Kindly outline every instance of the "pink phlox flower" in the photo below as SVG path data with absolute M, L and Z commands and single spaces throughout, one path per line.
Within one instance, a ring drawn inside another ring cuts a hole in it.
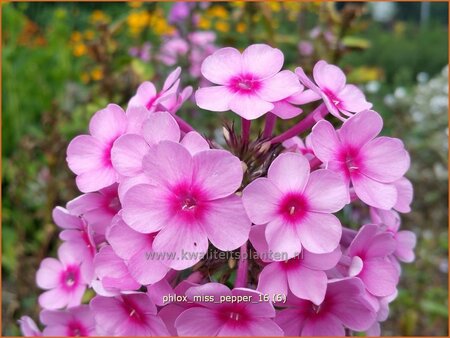
M 138 282 L 143 285 L 153 284 L 163 279 L 169 270 L 168 267 L 161 263 L 160 258 L 153 250 L 153 244 L 155 233 L 146 234 L 135 231 L 125 224 L 119 215 L 112 221 L 112 225 L 107 234 L 107 239 L 116 255 L 125 260 L 130 275 Z
M 88 336 L 96 336 L 94 315 L 88 305 L 82 305 L 70 308 L 66 310 L 57 311 L 43 310 L 40 314 L 40 321 L 46 326 L 43 331 L 43 336 L 79 336 L 83 337 Z
M 384 210 L 373 208 L 371 208 L 371 217 L 373 223 L 381 225 L 388 232 L 392 233 L 394 238 L 397 243 L 396 249 L 393 254 L 399 261 L 407 263 L 413 262 L 415 258 L 414 248 L 415 248 L 417 239 L 415 234 L 411 231 L 407 230 L 400 230 L 400 217 L 395 211 L 391 210 Z
M 208 238 L 216 248 L 226 251 L 233 250 L 241 246 L 247 240 L 251 224 L 245 212 L 241 198 L 234 194 L 241 184 L 243 175 L 240 159 L 225 150 L 212 149 L 200 151 L 193 154 L 183 145 L 172 141 L 160 141 L 144 158 L 143 172 L 153 179 L 154 184 L 139 184 L 128 190 L 123 199 L 123 219 L 134 230 L 144 233 L 157 233 L 153 243 L 154 251 L 162 253 L 164 263 L 174 269 L 179 270 L 192 266 L 201 259 L 208 249 Z
M 285 253 L 287 257 L 282 260 L 289 259 L 299 255 L 303 247 L 311 253 L 321 254 L 333 252 L 338 246 L 342 231 L 341 223 L 337 217 L 331 214 L 340 210 L 349 202 L 347 189 L 344 182 L 337 174 L 325 169 L 320 169 L 310 173 L 310 166 L 308 160 L 301 154 L 289 152 L 280 155 L 273 161 L 268 170 L 267 178 L 259 178 L 249 184 L 243 191 L 243 200 L 245 208 L 250 219 L 254 224 L 267 224 L 265 235 L 270 250 L 277 253 Z
M 413 197 L 413 187 L 411 181 L 406 178 L 407 177 L 403 177 L 393 183 L 397 191 L 397 201 L 393 208 L 401 213 L 409 213 L 411 210 L 410 204 L 412 203 Z
M 132 292 L 113 297 L 107 297 L 97 296 L 92 299 L 90 303 L 90 307 L 94 315 L 97 327 L 97 331 L 101 332 L 108 336 L 168 336 L 169 333 L 164 323 L 158 315 L 156 307 L 146 293 Z
M 114 104 L 110 104 L 104 109 L 99 111 L 92 117 L 89 125 L 90 135 L 81 135 L 74 138 L 70 143 L 67 150 L 67 160 L 69 168 L 77 175 L 76 182 L 79 189 L 84 193 L 96 191 L 109 186 L 118 181 L 118 175 L 111 163 L 111 149 L 115 140 L 127 131 L 127 119 L 124 111 L 118 106 Z
M 156 88 L 152 82 L 146 81 L 139 86 L 135 95 L 130 100 L 128 104 L 128 108 L 139 107 L 146 107 L 150 112 L 159 111 L 167 111 L 174 114 L 182 104 L 182 103 L 186 101 L 192 93 L 192 87 L 187 87 L 180 91 L 179 90 L 181 68 L 177 67 L 174 71 L 170 73 L 165 82 L 161 91 L 157 92 Z
M 320 99 L 320 96 L 310 89 L 304 90 L 304 86 L 300 86 L 299 91 L 279 101 L 273 102 L 274 108 L 270 111 L 274 114 L 283 119 L 289 119 L 297 116 L 302 113 L 302 109 L 298 106 L 312 102 Z
M 365 292 L 364 286 L 360 280 L 356 278 L 350 278 L 346 279 L 329 281 L 324 301 L 319 306 L 309 301 L 296 298 L 292 295 L 288 296 L 287 308 L 278 312 L 275 321 L 284 331 L 286 336 L 345 336 L 345 328 L 356 331 L 364 331 L 370 328 L 376 320 L 376 312 L 368 301 L 364 298 Z
M 86 284 L 90 281 L 87 281 L 81 269 L 82 260 L 78 253 L 77 247 L 73 246 L 66 242 L 61 245 L 58 250 L 58 260 L 54 258 L 45 258 L 41 263 L 36 275 L 36 282 L 38 286 L 46 291 L 39 296 L 39 304 L 45 309 L 51 310 L 80 305 L 83 296 L 86 289 Z
M 59 236 L 62 240 L 70 244 L 72 250 L 76 251 L 81 263 L 80 267 L 85 278 L 88 283 L 92 280 L 94 273 L 93 261 L 96 251 L 96 245 L 93 238 L 93 234 L 91 226 L 87 224 L 83 218 L 72 214 L 68 210 L 61 207 L 57 207 L 53 209 L 52 216 L 54 221 L 62 230 Z
M 395 293 L 397 284 L 399 280 L 399 273 L 395 266 L 389 258 L 390 255 L 394 253 L 397 248 L 397 244 L 392 233 L 384 232 L 379 226 L 372 224 L 367 224 L 362 227 L 348 248 L 346 254 L 350 259 L 350 263 L 348 271 L 348 275 L 357 277 L 362 280 L 368 292 L 373 295 L 379 297 L 384 297 L 389 296 Z
M 270 263 L 262 268 L 259 278 L 257 290 L 264 294 L 274 295 L 287 294 L 289 289 L 297 298 L 309 300 L 318 305 L 324 300 L 328 279 L 325 271 L 331 269 L 336 266 L 341 256 L 341 251 L 338 246 L 333 252 L 325 254 L 313 254 L 305 250 L 302 251 L 300 255 L 285 261 L 275 261 L 270 258 L 270 254 L 265 236 L 265 225 L 257 225 L 252 227 L 250 234 L 250 241 L 257 251 L 262 260 Z
M 174 36 L 165 40 L 162 44 L 159 52 L 157 56 L 157 59 L 167 66 L 173 66 L 180 61 L 178 60 L 187 54 L 189 50 L 189 46 L 188 42 L 184 39 L 178 36 Z
M 280 50 L 264 44 L 255 44 L 246 48 L 242 54 L 237 49 L 228 47 L 218 50 L 204 60 L 202 64 L 201 71 L 204 77 L 216 86 L 200 88 L 195 94 L 196 102 L 200 108 L 215 111 L 225 111 L 230 110 L 244 118 L 250 120 L 260 117 L 274 108 L 273 103 L 284 99 L 292 95 L 301 89 L 299 81 L 293 73 L 287 70 L 280 71 L 283 65 L 284 57 Z
M 241 288 L 237 288 L 230 290 L 227 286 L 217 283 L 209 283 L 200 286 L 192 287 L 186 291 L 187 298 L 201 306 L 190 308 L 182 312 L 175 322 L 175 326 L 180 336 L 280 336 L 284 333 L 276 323 L 271 319 L 275 317 L 275 310 L 271 302 L 260 302 L 260 293 L 251 289 Z M 246 302 L 239 302 L 224 301 L 220 302 L 220 297 L 245 296 L 249 297 L 250 301 Z M 207 296 L 215 298 L 213 302 L 200 300 L 196 297 L 203 297 Z
M 36 324 L 33 319 L 32 319 L 28 316 L 22 316 L 18 321 L 19 326 L 23 336 L 28 337 L 42 336 L 43 335 L 41 331 Z
M 402 141 L 396 138 L 378 136 L 382 128 L 383 123 L 380 115 L 373 111 L 365 111 L 357 114 L 346 121 L 337 132 L 328 121 L 322 120 L 313 127 L 311 139 L 315 155 L 325 164 L 327 168 L 340 174 L 347 182 L 351 182 L 357 196 L 368 205 L 382 209 L 390 209 L 397 203 L 398 197 L 397 189 L 393 183 L 400 179 L 408 169 L 410 164 L 410 159 Z
M 356 113 L 372 108 L 372 104 L 366 101 L 364 94 L 356 85 L 346 84 L 346 77 L 342 70 L 336 66 L 329 64 L 325 61 L 321 60 L 314 67 L 313 71 L 314 83 L 308 78 L 301 67 L 296 68 L 295 72 L 299 77 L 301 82 L 310 89 L 320 96 L 326 105 L 330 113 L 341 120 L 346 120 L 341 114 L 349 117 Z

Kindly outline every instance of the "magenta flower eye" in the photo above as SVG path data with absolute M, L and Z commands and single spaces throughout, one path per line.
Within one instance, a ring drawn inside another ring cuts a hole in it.
M 125 109 L 112 103 L 92 116 L 87 134 L 75 137 L 67 148 L 67 163 L 82 195 L 53 210 L 53 220 L 61 230 L 58 258 L 44 258 L 36 275 L 36 283 L 43 291 L 38 300 L 42 310 L 40 320 L 45 327 L 42 332 L 31 318 L 24 316 L 18 321 L 25 335 L 76 336 L 339 336 L 355 332 L 374 333 L 385 318 L 390 302 L 395 299 L 400 275 L 399 262 L 413 262 L 416 239 L 414 233 L 401 229 L 401 213 L 411 212 L 413 186 L 405 176 L 410 164 L 410 158 L 402 140 L 380 135 L 384 121 L 356 86 L 348 84 L 343 70 L 322 60 L 315 64 L 311 80 L 299 66 L 295 72 L 283 70 L 284 56 L 281 50 L 264 44 L 253 44 L 241 52 L 231 47 L 217 49 L 210 31 L 186 35 L 167 37 L 160 52 L 152 49 L 151 57 L 167 65 L 175 65 L 182 54 L 192 63 L 189 73 L 194 77 L 204 77 L 194 96 L 197 108 L 214 112 L 231 111 L 240 122 L 240 133 L 231 122 L 223 127 L 223 139 L 208 139 L 178 115 L 191 95 L 192 87 L 182 88 L 184 74 L 179 67 L 169 74 L 159 90 L 151 81 L 141 84 Z M 191 6 L 179 3 L 171 18 L 175 23 L 188 16 Z M 283 122 L 302 114 L 298 122 Z M 143 57 L 137 48 L 131 55 Z M 251 123 L 263 116 L 264 122 Z M 186 114 L 194 113 L 188 106 Z

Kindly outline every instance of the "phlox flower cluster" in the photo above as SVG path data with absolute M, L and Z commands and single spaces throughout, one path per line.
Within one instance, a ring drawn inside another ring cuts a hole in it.
M 276 336 L 347 335 L 357 331 L 376 336 L 389 311 L 389 303 L 395 299 L 401 270 L 400 263 L 414 261 L 415 234 L 401 228 L 400 214 L 410 212 L 413 193 L 411 182 L 404 176 L 411 163 L 402 140 L 380 135 L 384 122 L 356 85 L 347 84 L 345 74 L 336 66 L 320 60 L 313 68 L 313 80 L 299 67 L 294 71 L 283 69 L 284 57 L 281 50 L 257 43 L 242 51 L 229 47 L 217 50 L 204 59 L 199 70 L 208 81 L 193 94 L 198 107 L 212 111 L 233 111 L 241 122 L 241 131 L 232 124 L 224 126 L 224 142 L 207 139 L 177 115 L 193 92 L 192 87 L 180 88 L 180 67 L 169 74 L 161 89 L 150 81 L 141 84 L 125 109 L 112 103 L 92 116 L 87 133 L 74 138 L 67 148 L 67 162 L 82 195 L 53 210 L 53 220 L 61 230 L 57 258 L 44 258 L 36 275 L 36 283 L 43 291 L 39 297 L 41 329 L 30 317 L 24 316 L 19 321 L 24 335 L 193 336 Z M 274 130 L 283 128 L 283 120 L 297 118 L 290 128 L 278 134 Z M 251 121 L 264 118 L 264 130 L 259 132 Z M 213 255 L 219 252 L 233 255 Z

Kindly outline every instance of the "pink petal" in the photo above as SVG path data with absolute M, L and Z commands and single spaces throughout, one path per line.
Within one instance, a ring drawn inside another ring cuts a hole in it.
M 250 230 L 249 239 L 251 243 L 256 250 L 258 254 L 258 258 L 265 262 L 269 262 L 273 261 L 270 258 L 268 245 L 265 236 L 265 230 L 266 226 L 265 224 L 263 225 L 253 225 Z
M 310 170 L 309 162 L 302 154 L 292 153 L 284 153 L 279 155 L 272 163 L 269 168 L 267 176 L 269 180 L 273 182 L 281 192 L 285 193 L 294 192 L 303 192 L 304 189 L 308 181 Z
M 142 162 L 145 155 L 149 150 L 150 148 L 142 136 L 131 134 L 120 136 L 115 142 L 111 150 L 111 162 L 119 174 L 130 177 L 137 175 L 142 171 Z
M 231 292 L 233 296 L 248 296 L 250 301 L 243 304 L 244 308 L 248 315 L 252 317 L 253 319 L 258 318 L 271 318 L 275 317 L 276 312 L 271 302 L 261 302 L 260 299 L 261 293 L 258 291 L 242 287 L 243 288 L 234 288 Z
M 243 176 L 243 171 L 241 161 L 229 152 L 224 150 L 214 149 L 198 152 L 193 157 L 193 183 L 201 188 L 203 192 L 207 195 L 210 200 L 226 197 L 233 193 L 240 187 Z
M 142 133 L 141 132 L 143 123 L 152 113 L 148 111 L 145 107 L 145 104 L 134 107 L 133 106 L 129 106 L 126 112 L 128 122 L 127 127 L 127 133 L 136 134 L 141 135 Z
M 311 212 L 308 212 L 297 228 L 298 235 L 304 248 L 310 252 L 318 254 L 329 253 L 336 249 L 339 244 L 342 232 L 342 227 L 339 220 L 334 215 Z
M 283 65 L 284 60 L 284 56 L 282 52 L 277 48 L 273 48 L 265 44 L 253 44 L 245 49 L 242 55 L 243 63 L 242 68 L 243 72 L 252 74 L 256 75 L 260 78 L 265 78 L 276 75 L 281 69 Z
M 178 143 L 170 141 L 161 141 L 150 153 L 145 156 L 143 161 L 144 173 L 155 180 L 158 185 L 170 186 L 174 186 L 181 183 L 185 184 L 189 184 L 192 179 L 193 164 L 192 157 L 188 150 Z
M 89 126 L 90 133 L 91 135 L 105 143 L 108 143 L 114 140 L 125 132 L 127 128 L 127 119 L 125 113 L 122 108 L 117 105 L 113 104 L 109 104 L 107 107 L 97 112 L 91 119 Z
M 302 336 L 345 336 L 345 331 L 343 326 L 340 320 L 331 314 L 326 313 L 321 316 L 314 316 L 309 318 L 305 321 L 303 329 L 301 333 Z
M 348 248 L 348 255 L 353 256 L 362 256 L 364 255 L 369 244 L 379 231 L 379 226 L 372 224 L 366 224 L 360 229 Z
M 69 212 L 68 210 L 61 207 L 55 207 L 52 213 L 52 217 L 54 221 L 60 228 L 65 229 L 71 229 L 82 230 L 84 226 L 83 222 L 80 218 L 80 217 L 74 215 Z
M 57 259 L 53 258 L 45 258 L 41 263 L 36 275 L 36 282 L 39 287 L 45 289 L 50 289 L 54 288 L 58 285 L 60 281 L 60 277 L 63 270 L 63 266 Z
M 321 304 L 324 299 L 327 287 L 327 276 L 325 272 L 321 271 L 312 270 L 300 264 L 287 270 L 287 277 L 290 289 L 294 295 L 302 299 L 310 300 L 312 302 L 317 305 Z
M 166 223 L 165 226 L 154 239 L 153 246 L 154 251 L 162 254 L 161 261 L 166 265 L 176 270 L 182 270 L 192 266 L 201 260 L 206 253 L 208 248 L 208 242 L 206 233 L 198 223 L 186 223 L 176 218 Z
M 195 93 L 195 100 L 197 105 L 201 108 L 206 110 L 222 112 L 230 109 L 230 103 L 236 94 L 234 93 L 224 86 L 213 86 L 209 87 L 199 88 Z
M 341 101 L 339 107 L 346 111 L 357 113 L 372 108 L 372 104 L 366 101 L 365 97 L 362 91 L 357 87 L 353 85 L 347 85 L 338 93 L 338 97 Z
M 291 95 L 299 91 L 301 86 L 297 77 L 292 71 L 285 70 L 278 73 L 273 76 L 262 81 L 261 86 L 257 91 L 257 93 L 263 100 L 271 102 L 278 101 L 287 98 Z
M 339 131 L 339 137 L 344 145 L 358 149 L 376 137 L 382 129 L 383 125 L 383 121 L 380 115 L 376 112 L 367 110 L 368 111 L 363 111 L 353 116 L 344 123 Z
M 143 285 L 147 285 L 156 283 L 162 280 L 170 269 L 159 260 L 159 257 L 156 253 L 154 258 L 150 256 L 150 252 L 151 246 L 147 246 L 147 248 L 139 252 L 132 256 L 128 262 L 128 268 L 131 276 L 139 283 Z
M 41 294 L 38 299 L 39 304 L 42 308 L 50 310 L 54 310 L 63 308 L 63 307 L 67 306 L 68 300 L 70 296 L 67 292 L 60 288 L 55 288 Z
M 380 233 L 373 237 L 371 241 L 367 245 L 365 251 L 365 258 L 379 257 L 383 257 L 387 256 L 391 254 L 395 251 L 397 246 L 394 238 L 392 233 Z
M 317 270 L 323 270 L 323 271 L 331 269 L 336 266 L 340 259 L 342 255 L 341 251 L 339 245 L 335 250 L 329 253 L 321 254 L 314 254 L 304 249 L 302 252 L 303 259 L 301 264 L 310 269 Z
M 208 150 L 210 149 L 209 145 L 205 138 L 201 136 L 198 132 L 192 131 L 185 135 L 180 143 L 193 155 L 201 151 Z
M 394 182 L 394 186 L 396 187 L 398 195 L 397 201 L 395 205 L 394 204 L 394 209 L 402 213 L 407 213 L 411 211 L 410 205 L 413 199 L 413 187 L 411 182 L 404 177 Z
M 406 173 L 410 165 L 410 159 L 408 153 L 404 148 L 403 142 L 399 139 L 386 137 L 379 137 L 367 143 L 361 150 L 360 155 L 364 158 L 363 166 L 360 170 L 363 174 L 379 182 L 390 183 L 399 179 Z
M 415 255 L 413 250 L 416 245 L 416 240 L 417 242 L 416 236 L 413 232 L 404 230 L 406 231 L 400 231 L 396 234 L 395 239 L 396 237 L 398 247 L 395 253 L 396 257 L 403 262 L 411 262 L 415 260 Z
M 295 106 L 291 104 L 285 100 L 280 100 L 282 101 L 273 102 L 274 106 L 273 110 L 272 108 L 272 113 L 279 117 L 283 119 L 289 119 L 297 116 L 301 114 L 302 113 L 302 109 Z
M 291 104 L 301 105 L 309 103 L 321 99 L 321 96 L 314 91 L 310 89 L 306 89 L 308 90 L 300 91 L 292 95 L 288 98 L 288 102 L 293 103 Z
M 252 120 L 257 118 L 272 110 L 274 106 L 273 104 L 262 99 L 259 96 L 250 94 L 241 94 L 237 93 L 233 97 L 229 103 L 229 109 L 237 114 L 242 117 L 248 120 Z
M 220 316 L 213 310 L 207 308 L 199 307 L 195 307 L 186 310 L 180 315 L 175 322 L 175 326 L 177 330 L 178 336 L 216 336 L 220 329 L 227 323 L 220 319 Z
M 106 238 L 116 254 L 121 258 L 127 260 L 137 253 L 145 249 L 148 245 L 149 239 L 151 235 L 143 234 L 134 230 L 127 225 L 118 215 L 112 222 L 112 224 L 107 233 Z
M 253 336 L 268 336 L 272 337 L 277 336 L 283 336 L 284 334 L 283 330 L 273 321 L 271 319 L 261 318 L 254 318 L 249 322 L 247 327 L 243 333 Z
M 258 178 L 244 188 L 242 196 L 243 203 L 247 213 L 251 221 L 256 224 L 264 224 L 274 219 L 278 208 L 278 204 L 282 196 L 282 194 L 276 186 L 272 182 L 272 181 L 266 178 Z
M 129 190 L 133 187 L 137 185 L 143 184 L 146 185 L 155 185 L 155 182 L 148 176 L 143 173 L 139 174 L 139 175 L 122 179 L 118 187 L 118 195 L 119 199 L 123 204 L 124 197 Z
M 145 82 L 144 82 L 139 86 L 137 90 L 136 95 L 131 98 L 128 104 L 128 108 L 140 106 L 144 106 L 144 107 L 149 103 L 151 99 L 155 98 L 157 93 L 155 86 L 151 82 L 147 81 Z
M 97 139 L 88 135 L 81 135 L 74 138 L 70 143 L 67 149 L 67 162 L 70 169 L 76 174 L 80 174 L 102 168 L 103 164 L 103 156 L 105 149 L 104 145 Z
M 398 272 L 394 265 L 386 259 L 380 258 L 373 258 L 364 260 L 364 266 L 362 272 L 357 276 L 362 280 L 366 286 L 367 290 L 372 294 L 378 297 L 383 297 L 391 295 L 395 292 L 399 277 Z
M 311 135 L 311 141 L 314 153 L 322 162 L 326 163 L 333 160 L 336 160 L 341 146 L 336 132 L 334 128 L 329 121 L 320 121 L 313 127 Z
M 322 93 L 321 89 L 309 79 L 309 78 L 301 67 L 297 67 L 295 70 L 295 72 L 304 86 L 305 86 L 311 90 L 317 95 L 320 97 Z
M 181 67 L 178 67 L 170 73 L 165 81 L 163 86 L 162 91 L 166 91 L 179 79 L 181 72 Z
M 81 174 L 76 177 L 76 183 L 79 190 L 84 193 L 96 191 L 111 185 L 117 182 L 118 176 L 115 170 L 111 167 L 103 167 L 87 172 Z
M 320 169 L 311 173 L 309 180 L 304 191 L 304 195 L 308 202 L 308 209 L 315 212 L 334 213 L 342 209 L 346 204 L 350 202 L 348 199 L 348 187 L 338 174 L 326 169 Z
M 219 300 L 221 296 L 231 296 L 232 292 L 226 285 L 214 282 L 210 282 L 212 283 L 207 283 L 202 285 L 196 286 L 183 285 L 183 287 L 189 287 L 184 293 L 180 289 L 181 294 L 186 294 L 189 300 L 193 301 L 195 296 L 201 296 L 208 295 L 212 296 L 215 300 Z M 199 301 L 195 301 L 196 304 L 199 304 L 205 307 L 217 309 L 223 307 L 220 303 L 205 301 L 206 302 Z
M 156 144 L 163 140 L 167 140 L 175 142 L 179 142 L 181 133 L 178 124 L 171 114 L 166 112 L 158 112 L 151 114 L 149 118 L 143 123 L 142 132 L 145 139 L 149 145 Z
M 354 256 L 353 258 L 352 256 L 351 262 L 349 268 L 348 274 L 350 277 L 354 277 L 358 275 L 359 275 L 363 268 L 364 264 L 364 263 L 360 257 L 358 256 Z
M 276 315 L 275 322 L 283 329 L 285 336 L 299 336 L 305 320 L 307 318 L 304 313 L 296 308 L 288 308 L 277 312 L 277 317 Z
M 273 295 L 284 294 L 286 295 L 288 292 L 288 282 L 286 272 L 282 267 L 282 263 L 274 262 L 264 267 L 260 274 L 259 273 L 257 290 L 263 294 L 270 294 L 272 299 Z
M 313 75 L 314 79 L 318 86 L 322 89 L 326 89 L 337 94 L 344 87 L 346 83 L 346 79 L 345 75 L 341 69 L 334 65 L 329 64 L 322 60 L 317 62 L 313 70 Z
M 269 249 L 273 254 L 274 260 L 286 260 L 298 256 L 301 251 L 302 247 L 299 236 L 297 232 L 296 226 L 293 224 L 287 223 L 281 218 L 283 217 L 279 217 L 274 220 L 268 223 L 265 231 L 265 235 L 267 240 Z
M 248 240 L 251 224 L 244 209 L 241 198 L 235 195 L 233 195 L 228 197 L 209 202 L 203 221 L 201 221 L 203 227 L 211 243 L 217 248 L 223 251 L 230 251 L 236 249 L 244 244 Z
M 387 210 L 392 208 L 395 204 L 397 200 L 397 191 L 394 185 L 390 184 L 382 183 L 374 180 L 362 174 L 354 173 L 351 176 L 353 186 L 355 190 L 356 195 L 365 203 L 371 206 L 378 208 Z
M 167 202 L 167 196 L 168 192 L 161 187 L 160 188 L 151 186 L 149 185 L 141 184 L 133 187 L 126 194 L 122 202 L 122 216 L 125 222 L 133 229 L 139 232 L 146 233 L 150 233 L 158 231 L 165 225 L 171 216 Z
M 219 50 L 215 52 L 204 60 L 201 67 L 201 71 L 204 77 L 213 83 L 220 84 L 227 84 L 232 77 L 240 74 L 242 70 L 242 55 L 238 50 L 234 48 L 227 47 Z

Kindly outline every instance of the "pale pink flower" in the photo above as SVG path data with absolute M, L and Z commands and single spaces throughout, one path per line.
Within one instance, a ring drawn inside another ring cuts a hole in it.
M 346 253 L 351 259 L 348 275 L 357 277 L 362 280 L 368 292 L 373 295 L 379 297 L 384 297 L 389 296 L 396 292 L 396 288 L 399 278 L 399 273 L 393 263 L 389 260 L 388 256 L 394 253 L 396 249 L 396 242 L 391 233 L 383 232 L 377 225 L 369 224 L 363 226 L 351 243 Z
M 331 269 L 336 266 L 341 256 L 341 252 L 339 247 L 330 253 L 324 254 L 312 254 L 304 249 L 300 255 L 285 261 L 274 261 L 270 259 L 270 254 L 265 236 L 265 225 L 257 225 L 252 227 L 250 235 L 250 241 L 257 251 L 262 260 L 269 263 L 260 272 L 257 290 L 264 294 L 268 294 L 272 297 L 281 294 L 287 295 L 289 290 L 298 298 L 309 300 L 318 305 L 324 300 L 328 279 L 325 271 Z
M 304 142 L 300 137 L 296 136 L 291 138 L 287 140 L 282 143 L 283 147 L 288 151 L 295 152 L 302 154 L 309 160 L 310 160 L 315 157 L 312 147 L 311 142 L 311 135 L 309 135 L 305 138 Z
M 279 101 L 301 90 L 300 84 L 293 73 L 287 70 L 280 72 L 285 58 L 280 50 L 264 44 L 255 44 L 246 48 L 242 54 L 235 48 L 222 48 L 206 58 L 203 62 L 201 70 L 205 78 L 218 86 L 199 88 L 195 94 L 197 105 L 201 108 L 213 111 L 224 111 L 231 110 L 246 119 L 251 120 L 260 117 L 274 108 L 273 102 Z
M 111 221 L 121 208 L 120 202 L 118 196 L 118 187 L 117 183 L 101 189 L 97 192 L 95 192 L 84 194 L 72 200 L 67 203 L 67 208 L 70 212 L 72 214 L 80 216 L 85 219 L 94 232 L 94 239 L 96 239 L 95 235 L 104 235 L 111 222 Z M 101 238 L 105 236 L 97 236 Z
M 79 257 L 80 261 L 82 262 L 80 267 L 87 282 L 92 281 L 94 270 L 93 263 L 93 259 L 96 253 L 96 249 L 91 228 L 84 220 L 83 218 L 73 215 L 67 210 L 61 207 L 57 207 L 53 209 L 52 216 L 54 221 L 59 227 L 63 229 L 58 237 L 71 244 L 71 249 L 75 251 Z
M 301 86 L 299 91 L 279 101 L 273 102 L 274 108 L 270 111 L 277 116 L 283 119 L 289 119 L 297 116 L 302 113 L 302 109 L 297 106 L 306 104 L 320 99 L 320 96 L 310 89 L 306 90 Z
M 108 336 L 165 336 L 169 335 L 166 327 L 162 320 L 157 316 L 157 309 L 146 293 L 135 293 L 124 294 L 114 297 L 108 297 L 96 296 L 91 300 L 90 305 L 99 331 Z
M 302 247 L 313 253 L 320 254 L 332 252 L 338 246 L 342 231 L 340 221 L 332 213 L 339 211 L 349 202 L 347 189 L 341 178 L 336 174 L 328 170 L 322 169 L 310 173 L 310 166 L 308 160 L 300 154 L 294 153 L 283 153 L 276 158 L 269 167 L 267 178 L 259 178 L 249 184 L 243 191 L 243 202 L 248 215 L 254 224 L 263 224 L 268 223 L 265 234 L 270 251 L 281 253 L 286 253 L 288 258 L 293 258 L 301 252 Z
M 208 249 L 208 238 L 216 248 L 226 251 L 233 250 L 241 246 L 248 238 L 250 224 L 240 198 L 234 194 L 241 184 L 243 173 L 241 163 L 238 158 L 226 151 L 217 149 L 200 151 L 192 155 L 183 145 L 170 141 L 161 141 L 144 159 L 144 173 L 154 180 L 154 185 L 144 184 L 136 185 L 125 194 L 123 201 L 123 220 L 135 230 L 144 233 L 159 232 L 154 239 L 153 248 L 156 252 L 166 253 L 162 258 L 170 267 L 179 270 L 189 267 L 199 261 Z
M 74 138 L 70 143 L 67 150 L 67 160 L 69 168 L 77 175 L 76 182 L 79 189 L 83 192 L 92 192 L 109 186 L 118 181 L 118 176 L 111 163 L 111 149 L 115 140 L 127 131 L 127 119 L 124 111 L 118 105 L 110 104 L 104 109 L 99 111 L 92 117 L 89 125 L 90 135 L 81 135 Z
M 399 261 L 407 263 L 414 261 L 415 257 L 414 248 L 415 248 L 417 239 L 415 234 L 411 231 L 405 230 L 400 230 L 400 217 L 395 211 L 391 210 L 384 210 L 373 208 L 371 208 L 371 214 L 372 222 L 382 225 L 388 232 L 392 233 L 395 240 L 397 244 L 395 252 L 393 254 Z
M 37 326 L 35 322 L 28 316 L 22 316 L 18 321 L 19 326 L 23 336 L 28 337 L 41 336 L 43 335 L 39 328 Z
M 299 77 L 301 82 L 307 87 L 312 90 L 323 99 L 330 113 L 336 117 L 343 119 L 341 113 L 347 116 L 351 116 L 356 113 L 372 108 L 372 104 L 366 101 L 364 94 L 356 85 L 346 84 L 346 77 L 342 70 L 336 66 L 321 60 L 314 65 L 313 73 L 315 84 L 308 78 L 301 67 L 296 68 L 296 73 Z
M 402 141 L 396 138 L 384 137 L 377 137 L 382 128 L 383 122 L 379 114 L 373 111 L 365 111 L 357 114 L 347 120 L 337 132 L 329 122 L 324 120 L 320 121 L 313 127 L 311 139 L 314 153 L 329 169 L 339 173 L 347 182 L 351 182 L 357 196 L 368 205 L 382 209 L 390 209 L 397 203 L 398 195 L 396 187 L 393 183 L 400 179 L 408 169 L 410 164 L 410 159 Z
M 275 321 L 284 331 L 286 336 L 345 336 L 345 328 L 356 331 L 364 331 L 370 328 L 376 320 L 376 313 L 372 306 L 365 298 L 365 294 L 364 285 L 356 277 L 347 279 L 331 281 L 328 283 L 327 290 L 324 301 L 318 306 L 311 302 L 288 296 L 288 308 L 278 312 Z
M 151 256 L 154 252 L 152 247 L 154 238 L 157 234 L 146 234 L 138 232 L 132 229 L 124 223 L 119 215 L 113 220 L 112 225 L 107 234 L 107 239 L 115 253 L 126 262 L 130 275 L 138 282 L 143 285 L 153 284 L 163 279 L 169 270 L 168 267 L 162 264 L 157 254 Z
M 157 59 L 167 66 L 173 66 L 177 63 L 179 58 L 184 56 L 188 53 L 189 49 L 189 45 L 187 41 L 180 37 L 173 37 L 165 40 L 162 44 L 159 52 L 157 56 Z
M 199 286 L 193 287 L 186 291 L 187 298 L 199 305 L 188 309 L 181 313 L 175 322 L 175 326 L 180 336 L 280 336 L 284 333 L 276 323 L 271 319 L 275 317 L 275 310 L 273 306 L 270 302 L 260 302 L 260 293 L 251 289 L 241 288 L 237 288 L 230 290 L 227 286 L 217 283 L 210 283 Z M 245 296 L 249 297 L 250 301 L 237 303 L 226 302 L 219 303 L 220 296 Z M 196 302 L 193 296 L 206 296 L 206 295 L 214 297 L 215 302 Z
M 39 296 L 39 303 L 43 308 L 52 310 L 80 305 L 83 296 L 86 289 L 86 281 L 80 267 L 82 263 L 77 251 L 67 243 L 63 243 L 58 250 L 58 260 L 54 258 L 45 258 L 41 263 L 36 276 L 36 283 L 41 288 L 47 290 Z
M 157 111 L 167 111 L 174 114 L 178 109 L 189 97 L 192 93 L 192 87 L 186 87 L 180 93 L 179 89 L 181 68 L 177 67 L 174 71 L 169 74 L 165 82 L 161 91 L 157 92 L 155 85 L 151 82 L 147 81 L 143 83 L 139 86 L 135 95 L 130 100 L 128 104 L 128 108 L 143 107 L 152 112 Z
M 303 56 L 311 56 L 314 52 L 314 47 L 311 41 L 301 41 L 297 46 L 299 53 Z
M 95 257 L 94 260 L 95 273 L 100 283 L 102 293 L 107 293 L 114 294 L 120 291 L 129 291 L 138 289 L 141 285 L 132 277 L 124 260 L 115 253 L 111 246 L 107 245 L 102 247 Z
M 93 314 L 88 305 L 82 305 L 62 311 L 55 311 L 45 310 L 40 313 L 40 321 L 46 326 L 43 332 L 43 336 L 79 336 L 83 337 L 88 336 L 96 336 L 95 323 Z

